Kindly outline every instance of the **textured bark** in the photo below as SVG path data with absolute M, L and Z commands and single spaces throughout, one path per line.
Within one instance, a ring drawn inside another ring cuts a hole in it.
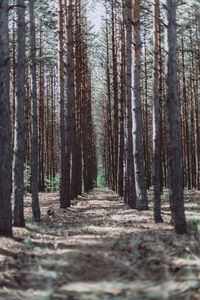
M 109 145 L 108 144 L 109 157 L 108 162 L 109 160 L 109 187 L 113 189 L 114 190 L 114 143 L 113 134 L 112 115 L 112 111 L 111 106 L 112 108 L 111 101 L 111 85 L 110 64 L 109 45 L 109 35 L 108 24 L 108 20 L 106 17 L 106 69 L 107 89 L 107 112 L 108 132 L 108 137 L 109 137 L 108 141 Z
M 181 143 L 181 139 L 180 114 L 179 102 L 178 87 L 177 68 L 176 55 L 176 8 L 174 0 L 166 0 L 166 20 L 167 24 L 166 29 L 165 48 L 167 56 L 166 63 L 166 72 L 167 94 L 166 98 L 167 106 L 167 122 L 168 144 L 168 152 L 169 186 L 169 196 L 172 213 L 174 219 L 174 223 L 175 229 L 178 234 L 182 234 L 186 233 L 186 225 L 184 208 L 183 191 L 182 157 Z
M 149 188 L 151 185 L 151 167 L 150 160 L 149 133 L 149 119 L 148 108 L 149 104 L 148 101 L 149 97 L 148 92 L 148 74 L 147 53 L 146 34 L 145 32 L 144 39 L 144 82 L 145 86 L 144 97 L 144 112 L 143 116 L 144 124 L 143 129 L 144 127 L 144 135 L 143 133 L 144 139 L 144 147 L 145 167 L 145 172 L 147 188 Z
M 72 194 L 75 195 L 74 186 L 73 187 L 73 192 L 71 192 L 71 182 L 70 177 L 71 171 L 71 154 L 72 152 L 73 161 L 72 163 L 75 164 L 75 154 L 74 156 L 75 148 L 75 143 L 72 149 L 72 142 L 75 142 L 75 135 L 72 136 L 72 130 L 75 129 L 74 119 L 75 115 L 75 104 L 74 106 L 75 101 L 74 80 L 74 64 L 73 41 L 73 5 L 72 0 L 65 0 L 65 6 L 66 28 L 67 54 L 67 101 L 66 112 L 67 110 L 66 117 L 66 174 L 67 172 L 66 181 L 66 196 L 67 206 L 70 207 L 70 199 Z M 75 185 L 75 166 L 74 164 L 73 175 L 73 182 Z
M 183 131 L 184 141 L 185 163 L 186 169 L 185 180 L 186 182 L 185 183 L 190 191 L 191 187 L 191 172 L 190 155 L 190 151 L 189 142 L 190 144 L 189 129 L 188 118 L 186 117 L 183 120 L 183 127 L 184 133 Z M 182 105 L 183 109 L 183 115 L 187 117 L 188 107 L 188 98 L 186 86 L 185 69 L 185 59 L 184 46 L 183 37 L 182 39 L 182 83 L 183 103 Z
M 159 64 L 159 20 L 160 16 L 159 5 L 159 0 L 153 0 L 153 29 L 154 33 L 153 37 L 154 53 L 154 60 L 153 83 L 153 173 L 154 195 L 154 219 L 156 223 L 162 222 L 161 211 L 160 207 L 161 205 L 161 192 L 160 169 L 161 160 L 160 141 L 160 118 L 159 95 L 159 74 L 158 70 Z
M 200 171 L 199 166 L 200 168 L 199 153 L 200 152 L 199 145 L 199 112 L 198 93 L 198 89 L 197 80 L 195 79 L 197 76 L 195 68 L 195 63 L 194 58 L 196 54 L 195 55 L 194 50 L 192 50 L 191 53 L 191 61 L 192 81 L 193 98 L 194 104 L 194 139 L 195 163 L 195 172 L 194 172 L 196 176 L 195 181 L 194 188 L 200 189 Z M 193 47 L 192 31 L 190 27 L 190 40 L 191 50 Z
M 13 185 L 14 207 L 14 226 L 23 227 L 25 226 L 24 215 L 23 199 L 24 195 L 24 149 L 25 145 L 24 126 L 24 113 L 25 91 L 25 4 L 24 0 L 18 0 L 17 3 L 17 66 L 17 71 L 16 75 L 17 81 L 17 92 L 15 114 L 15 130 L 13 166 Z
M 140 75 L 141 53 L 140 26 L 140 0 L 132 0 L 133 10 L 133 15 L 132 19 L 133 25 L 133 56 L 132 79 L 132 107 L 133 143 L 134 162 L 135 172 L 135 176 L 137 203 L 137 208 L 140 210 L 144 210 L 148 209 L 147 193 L 146 188 L 145 176 L 144 157 L 144 152 L 142 132 L 142 118 L 141 105 L 140 82 Z
M 31 137 L 31 113 L 30 115 L 31 107 L 31 103 L 30 90 L 30 86 L 28 76 L 28 66 L 25 70 L 25 164 L 28 166 L 32 165 L 31 164 Z
M 70 82 L 70 86 L 71 100 L 70 100 L 68 105 L 71 105 L 71 144 L 72 160 L 71 181 L 71 197 L 72 199 L 76 197 L 77 197 L 78 193 L 77 185 L 78 171 L 77 173 L 78 168 L 77 153 L 77 131 L 76 124 L 77 120 L 76 115 L 76 109 L 75 88 L 75 66 L 74 61 L 75 55 L 74 51 L 75 39 L 75 32 L 74 28 L 75 24 L 75 13 L 73 13 L 75 8 L 75 4 L 74 1 L 70 1 L 70 4 L 69 9 L 71 9 L 69 17 L 69 22 L 70 26 L 69 31 L 69 47 L 68 51 L 69 51 L 68 55 L 70 63 L 69 69 Z
M 31 105 L 32 121 L 32 125 L 31 148 L 31 183 L 32 203 L 33 217 L 36 222 L 40 222 L 40 212 L 38 192 L 38 128 L 37 105 L 37 90 L 36 67 L 36 46 L 35 27 L 34 4 L 34 0 L 29 0 L 30 27 L 30 35 L 31 57 L 31 75 L 32 79 L 31 96 L 32 101 Z
M 64 97 L 64 73 L 63 64 L 64 66 L 63 57 L 63 15 L 62 4 L 62 0 L 58 0 L 58 53 L 58 62 L 59 84 L 59 91 L 60 113 L 60 141 L 61 145 L 60 156 L 61 169 L 60 182 L 60 206 L 61 208 L 65 208 L 67 207 L 66 194 L 66 175 L 65 154 L 65 118 Z
M 127 143 L 126 166 L 126 180 L 125 184 L 127 192 L 127 202 L 131 207 L 132 208 L 136 208 L 136 199 L 135 176 L 134 166 L 133 147 L 132 124 L 132 74 L 133 63 L 132 50 L 132 15 L 133 11 L 132 0 L 127 0 L 126 3 L 126 31 L 127 37 L 126 41 L 127 53 Z
M 114 171 L 113 169 L 114 177 L 114 190 L 117 191 L 117 184 L 118 164 L 118 158 L 119 152 L 118 154 L 119 134 L 119 124 L 118 126 L 119 121 L 119 117 L 118 106 L 119 106 L 118 99 L 118 84 L 117 55 L 117 50 L 116 31 L 115 16 L 116 4 L 114 4 L 114 0 L 112 0 L 112 51 L 112 59 L 113 79 L 113 84 L 114 108 L 113 106 L 114 112 L 114 162 Z
M 12 236 L 12 223 L 11 200 L 11 125 L 10 114 L 9 91 L 9 45 L 8 22 L 8 0 L 2 0 L 0 3 L 0 236 Z
M 119 136 L 120 134 L 119 153 L 119 162 L 118 183 L 118 193 L 121 197 L 123 196 L 124 182 L 124 107 L 126 94 L 125 89 L 125 38 L 124 17 L 124 5 L 122 0 L 120 3 L 120 56 L 120 131 Z
M 38 144 L 39 148 L 38 147 L 39 153 L 39 191 L 44 192 L 45 190 L 45 166 L 44 168 L 45 161 L 44 163 L 45 155 L 44 151 L 45 152 L 44 148 L 45 144 L 45 134 L 44 132 L 45 128 L 45 124 L 44 103 L 44 98 L 45 94 L 44 87 L 44 73 L 43 52 L 42 33 L 42 29 L 40 25 L 40 40 L 39 61 L 39 146 Z M 46 89 L 47 91 L 48 94 L 48 85 Z
M 80 5 L 80 1 L 76 0 L 75 19 L 75 62 L 76 60 L 75 69 L 75 78 L 76 90 L 75 88 L 76 94 L 75 93 L 76 101 L 76 112 L 75 116 L 76 120 L 76 147 L 75 158 L 76 162 L 75 166 L 76 170 L 76 186 L 75 193 L 76 197 L 77 195 L 82 193 L 82 168 L 83 170 L 82 161 L 82 145 L 81 140 L 82 134 L 81 127 L 82 119 L 81 112 L 82 106 L 81 99 L 82 95 L 81 88 L 81 71 L 80 73 L 81 61 L 82 54 L 81 47 L 81 30 L 80 17 L 81 19 L 80 12 L 81 8 Z M 73 180 L 73 184 L 75 188 L 74 182 Z
M 12 152 L 12 157 L 13 155 L 14 143 L 14 139 L 15 121 L 15 110 L 16 86 L 16 40 L 15 27 L 15 23 L 13 19 L 13 26 L 12 31 L 13 29 L 12 42 L 12 148 L 11 146 Z

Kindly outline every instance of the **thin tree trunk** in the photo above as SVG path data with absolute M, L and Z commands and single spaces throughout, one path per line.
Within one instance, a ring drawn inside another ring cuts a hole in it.
M 124 106 L 126 93 L 125 92 L 125 39 L 124 18 L 124 11 L 123 7 L 124 5 L 122 0 L 121 0 L 120 5 L 120 137 L 119 158 L 119 162 L 118 183 L 118 192 L 121 197 L 123 196 L 123 191 L 124 183 L 123 185 L 124 175 Z
M 31 185 L 32 199 L 32 203 L 33 217 L 36 222 L 40 222 L 40 212 L 38 192 L 38 133 L 37 102 L 37 90 L 36 67 L 36 44 L 35 27 L 34 4 L 34 0 L 29 0 L 30 25 L 30 35 L 31 57 L 31 67 L 32 85 L 32 89 L 31 93 L 32 103 L 31 111 L 32 115 L 32 126 L 31 149 Z
M 134 156 L 135 176 L 137 203 L 137 208 L 140 210 L 147 210 L 148 206 L 145 175 L 144 158 L 144 152 L 142 132 L 142 118 L 141 105 L 140 82 L 140 76 L 141 54 L 140 26 L 140 0 L 132 0 L 133 10 L 133 20 L 132 18 L 133 26 L 133 56 L 132 79 L 132 120 L 133 130 L 132 128 L 133 136 L 133 150 Z
M 127 204 L 132 208 L 136 208 L 136 198 L 135 175 L 134 167 L 133 146 L 132 123 L 132 70 L 133 66 L 132 49 L 132 15 L 133 11 L 132 0 L 127 0 L 126 3 L 126 26 L 127 36 L 126 40 L 127 52 L 127 103 L 127 143 L 126 148 L 127 146 L 126 163 L 126 183 L 125 181 Z
M 60 160 L 61 165 L 60 186 L 60 208 L 67 208 L 66 191 L 66 181 L 65 150 L 65 119 L 64 98 L 64 73 L 63 64 L 64 66 L 63 57 L 63 15 L 62 4 L 62 0 L 58 0 L 58 36 L 59 34 L 58 41 L 58 62 L 59 84 L 59 91 L 60 113 L 60 131 L 61 153 L 60 151 L 61 158 L 61 162 Z
M 72 130 L 75 130 L 75 102 L 74 79 L 74 64 L 73 41 L 73 5 L 72 0 L 65 0 L 65 6 L 66 28 L 67 54 L 67 108 L 66 106 L 67 113 L 66 128 L 67 132 L 66 137 L 66 165 L 67 171 L 66 189 L 67 195 L 66 193 L 67 206 L 70 207 L 70 199 L 72 194 L 75 195 L 75 186 L 74 188 L 75 180 L 75 151 L 76 151 L 75 146 L 75 137 L 72 133 Z M 72 162 L 74 167 L 73 170 L 73 182 L 70 178 L 71 170 L 71 152 L 73 160 Z M 71 185 L 72 181 L 74 185 Z M 73 147 L 71 146 L 74 142 Z
M 15 125 L 15 113 L 16 89 L 16 45 L 15 28 L 15 20 L 13 20 L 13 28 L 12 45 L 12 148 L 11 146 L 12 152 L 12 156 L 13 158 L 14 142 L 14 135 Z
M 13 183 L 14 205 L 14 226 L 23 227 L 25 226 L 24 215 L 24 205 L 23 201 L 24 193 L 24 152 L 25 142 L 24 113 L 25 91 L 25 0 L 18 0 L 17 3 L 17 49 L 17 97 L 15 113 L 15 128 L 14 151 L 13 174 Z
M 158 70 L 159 64 L 159 20 L 160 16 L 159 5 L 159 0 L 153 0 L 153 27 L 154 33 L 153 37 L 154 51 L 154 60 L 153 83 L 153 170 L 154 176 L 153 174 L 154 194 L 154 219 L 156 223 L 162 222 L 161 211 L 160 207 L 161 205 L 161 192 L 160 169 L 161 158 L 160 143 L 160 118 L 159 95 L 159 74 Z

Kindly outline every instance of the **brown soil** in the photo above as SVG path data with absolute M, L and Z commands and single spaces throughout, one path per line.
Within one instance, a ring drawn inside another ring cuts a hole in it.
M 59 197 L 58 193 L 41 194 L 40 198 L 42 217 L 42 221 L 39 225 L 31 220 L 31 206 L 30 197 L 26 197 L 25 205 L 26 221 L 26 229 L 14 228 L 14 239 L 0 238 L 0 299 L 63 299 L 106 300 L 113 299 L 117 300 L 130 299 L 200 299 L 200 246 L 199 242 L 200 234 L 198 229 L 200 201 L 200 192 L 194 191 L 186 192 L 186 205 L 189 234 L 184 236 L 176 236 L 170 223 L 170 217 L 166 190 L 162 201 L 164 224 L 155 225 L 153 221 L 152 204 L 150 200 L 150 210 L 145 212 L 139 212 L 128 207 L 111 190 L 95 190 L 88 194 L 83 195 L 73 202 L 72 208 L 65 210 L 59 210 Z M 149 191 L 149 197 L 151 201 L 153 192 Z

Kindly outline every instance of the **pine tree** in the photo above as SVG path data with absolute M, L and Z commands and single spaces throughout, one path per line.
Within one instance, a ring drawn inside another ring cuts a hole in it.
M 20 227 L 25 227 L 24 214 L 23 202 L 24 192 L 24 146 L 25 142 L 24 131 L 24 113 L 25 91 L 25 4 L 24 0 L 17 0 L 17 16 L 18 14 L 17 23 L 17 45 L 18 43 L 17 52 L 17 74 L 16 72 L 17 80 L 17 93 L 15 113 L 15 132 L 14 144 L 13 181 L 14 207 L 14 225 Z
M 9 50 L 9 44 L 8 21 L 8 0 L 2 0 L 0 3 L 0 236 L 12 236 L 12 223 L 11 200 L 11 125 L 10 114 L 9 91 L 9 59 L 10 55 Z

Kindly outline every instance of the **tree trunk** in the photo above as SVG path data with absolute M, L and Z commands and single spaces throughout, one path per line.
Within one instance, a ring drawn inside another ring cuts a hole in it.
M 60 157 L 61 161 L 60 160 L 61 165 L 60 186 L 60 208 L 67 208 L 66 193 L 66 175 L 65 154 L 65 119 L 64 98 L 64 79 L 63 58 L 63 15 L 62 4 L 62 0 L 58 0 L 58 53 L 58 62 L 59 84 L 59 91 L 60 113 L 60 131 L 61 153 L 60 151 L 61 159 Z
M 18 46 L 17 53 L 17 94 L 15 114 L 15 128 L 14 151 L 13 174 L 13 184 L 14 206 L 14 226 L 23 227 L 25 226 L 24 215 L 24 206 L 23 202 L 24 192 L 24 149 L 25 145 L 24 124 L 24 113 L 25 91 L 25 0 L 18 0 L 17 3 L 17 48 Z
M 29 0 L 30 25 L 30 36 L 31 58 L 31 64 L 32 88 L 31 92 L 32 104 L 31 110 L 32 116 L 32 126 L 31 149 L 31 185 L 32 199 L 32 203 L 33 217 L 36 222 L 40 222 L 40 212 L 38 192 L 38 130 L 37 103 L 37 89 L 36 66 L 36 46 L 35 27 L 34 4 L 34 0 Z
M 12 236 L 12 223 L 11 200 L 11 136 L 11 126 L 10 113 L 9 90 L 9 56 L 10 58 L 9 49 L 9 44 L 8 21 L 8 0 L 2 0 L 0 3 L 0 236 Z
M 127 108 L 127 141 L 126 145 L 127 149 L 126 160 L 126 180 L 125 184 L 126 190 L 127 204 L 132 208 L 136 208 L 136 199 L 135 178 L 134 163 L 133 150 L 133 146 L 132 123 L 132 72 L 133 64 L 132 66 L 133 61 L 132 52 L 132 15 L 133 11 L 132 0 L 126 0 L 126 25 L 127 37 L 126 41 L 127 53 L 127 104 L 126 102 Z
M 72 194 L 75 195 L 74 187 L 75 179 L 75 151 L 75 143 L 72 149 L 72 142 L 75 142 L 75 135 L 72 136 L 72 130 L 75 130 L 75 119 L 74 121 L 75 113 L 75 107 L 74 102 L 75 102 L 74 79 L 74 64 L 73 41 L 73 5 L 72 0 L 65 0 L 65 6 L 66 26 L 66 30 L 67 52 L 67 104 L 66 108 L 67 112 L 66 127 L 66 166 L 67 170 L 66 171 L 67 175 L 66 186 L 66 192 L 67 192 L 66 196 L 67 206 L 70 207 L 70 199 Z M 73 185 L 71 185 L 72 181 L 70 180 L 71 168 L 71 153 L 72 153 L 74 169 L 73 167 Z M 71 194 L 71 187 L 73 187 L 73 191 Z M 73 117 L 72 115 L 73 112 Z
M 153 29 L 154 33 L 153 37 L 154 51 L 154 60 L 153 83 L 153 170 L 154 176 L 153 174 L 154 194 L 154 219 L 156 223 L 162 222 L 161 211 L 160 212 L 161 200 L 161 191 L 160 170 L 161 158 L 160 153 L 161 155 L 160 148 L 160 118 L 159 95 L 159 74 L 158 70 L 159 64 L 159 20 L 160 16 L 159 5 L 159 0 L 153 0 Z
M 134 156 L 135 176 L 137 203 L 137 208 L 140 210 L 147 210 L 148 206 L 145 175 L 144 158 L 144 151 L 142 133 L 142 120 L 141 105 L 140 82 L 140 76 L 141 54 L 140 26 L 140 0 L 132 0 L 133 10 L 133 20 L 132 18 L 133 26 L 133 51 L 132 84 L 132 118 L 133 130 L 132 128 L 133 136 L 133 150 Z
M 124 106 L 126 94 L 125 89 L 125 39 L 124 18 L 124 5 L 122 0 L 120 3 L 120 56 L 120 133 L 119 154 L 119 161 L 118 166 L 119 164 L 118 181 L 118 193 L 122 198 L 123 194 L 124 182 L 123 183 L 124 177 Z
M 178 234 L 182 234 L 186 233 L 186 225 L 184 208 L 183 191 L 182 157 L 181 143 L 181 139 L 180 114 L 179 102 L 178 87 L 177 68 L 176 55 L 176 11 L 175 0 L 166 0 L 166 20 L 167 24 L 166 29 L 165 48 L 167 56 L 166 63 L 166 73 L 167 93 L 166 97 L 167 109 L 167 121 L 168 143 L 168 157 L 169 179 L 169 198 L 174 219 L 175 230 Z

